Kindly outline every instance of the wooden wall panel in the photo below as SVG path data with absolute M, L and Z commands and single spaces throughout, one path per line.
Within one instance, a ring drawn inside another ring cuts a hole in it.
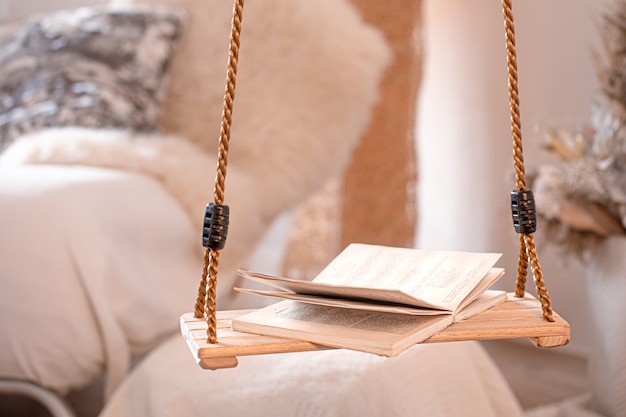
M 312 279 L 343 247 L 352 242 L 360 242 L 399 246 L 413 246 L 416 218 L 416 194 L 415 129 L 416 101 L 419 88 L 422 68 L 421 43 L 421 1 L 393 0 L 386 1 L 364 0 L 351 0 L 358 6 L 367 22 L 381 28 L 393 50 L 394 58 L 384 77 L 381 87 L 381 97 L 373 112 L 372 121 L 354 154 L 344 179 L 338 184 L 330 184 L 295 210 L 293 224 L 288 234 L 287 243 L 281 266 L 284 276 L 302 279 Z
M 421 0 L 351 0 L 361 11 L 365 20 L 381 29 L 393 49 L 394 59 L 386 74 L 381 87 L 381 99 L 374 111 L 371 125 L 357 150 L 346 173 L 342 189 L 341 248 L 351 242 L 361 242 L 400 246 L 413 246 L 416 218 L 415 188 L 416 184 L 415 131 L 416 100 L 420 82 L 422 66 L 421 45 Z

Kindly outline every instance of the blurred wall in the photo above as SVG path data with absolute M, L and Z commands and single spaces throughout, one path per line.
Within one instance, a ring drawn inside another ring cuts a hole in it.
M 502 264 L 508 272 L 501 287 L 513 291 L 519 241 L 513 230 L 510 211 L 509 192 L 515 188 L 509 115 L 504 34 L 501 3 L 493 0 L 426 0 L 424 9 L 426 64 L 418 109 L 418 164 L 419 168 L 417 246 L 433 248 L 504 252 Z M 517 45 L 522 134 L 527 173 L 545 157 L 540 150 L 541 137 L 536 128 L 544 123 L 577 127 L 587 122 L 591 100 L 599 91 L 591 51 L 600 46 L 596 19 L 608 0 L 525 0 L 513 2 Z M 570 352 L 584 354 L 588 347 L 590 324 L 587 315 L 589 305 L 584 289 L 585 268 L 574 259 L 565 258 L 555 248 L 547 248 L 538 241 L 539 259 L 555 310 L 569 321 L 572 327 L 572 341 L 567 348 Z M 527 288 L 534 290 L 534 284 L 529 281 Z

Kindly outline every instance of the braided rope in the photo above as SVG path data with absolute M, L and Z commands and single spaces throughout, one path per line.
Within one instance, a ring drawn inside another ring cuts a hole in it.
M 214 204 L 219 205 L 224 203 L 225 180 L 227 169 L 228 153 L 232 120 L 233 104 L 235 96 L 237 67 L 239 52 L 242 16 L 244 0 L 235 0 L 231 28 L 227 76 L 224 96 L 222 117 L 219 142 L 217 171 L 214 189 Z M 198 318 L 205 316 L 208 324 L 207 333 L 207 343 L 217 343 L 216 300 L 217 283 L 219 262 L 219 251 L 207 248 L 205 252 L 202 278 L 194 310 L 194 316 Z
M 210 251 L 207 249 L 204 254 L 204 265 L 200 284 L 198 290 L 198 294 L 194 308 L 194 318 L 204 318 L 205 303 L 207 292 L 207 284 L 208 270 L 207 266 L 209 263 Z
M 534 238 L 532 235 L 525 235 L 526 245 L 528 251 L 528 255 L 533 273 L 537 295 L 538 295 L 542 306 L 543 316 L 546 321 L 554 321 L 551 301 L 544 281 L 543 274 L 538 258 Z
M 526 190 L 526 185 L 521 130 L 518 88 L 518 80 L 514 26 L 512 8 L 512 0 L 502 0 L 502 5 L 506 37 L 508 87 L 511 118 L 511 127 L 513 142 L 513 156 L 516 175 L 516 187 L 518 191 Z M 533 234 L 520 234 L 520 247 L 516 285 L 516 297 L 523 297 L 527 271 L 530 262 L 534 278 L 536 289 L 542 306 L 543 316 L 546 321 L 554 321 L 550 299 L 544 281 L 536 250 Z
M 528 264 L 528 258 L 526 246 L 525 235 L 520 233 L 519 238 L 519 244 L 520 248 L 518 258 L 518 264 L 516 284 L 515 296 L 519 298 L 523 297 L 525 292 L 525 285 L 527 276 Z
M 208 265 L 205 262 L 205 270 L 208 266 L 209 274 L 208 289 L 205 300 L 205 308 L 204 313 L 208 323 L 207 332 L 207 342 L 212 343 L 217 343 L 216 301 L 216 292 L 220 250 L 206 250 L 210 253 Z

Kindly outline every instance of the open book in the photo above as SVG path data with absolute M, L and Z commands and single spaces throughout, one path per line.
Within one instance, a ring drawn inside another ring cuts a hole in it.
M 239 271 L 240 276 L 272 286 L 273 290 L 267 291 L 237 288 L 238 291 L 283 299 L 283 301 L 233 319 L 232 328 L 237 331 L 299 339 L 330 346 L 361 350 L 387 356 L 394 356 L 409 347 L 424 340 L 453 323 L 473 316 L 505 300 L 505 291 L 488 290 L 504 273 L 503 269 L 493 267 L 502 254 L 468 252 L 434 251 L 352 243 L 333 260 L 310 282 L 243 271 Z

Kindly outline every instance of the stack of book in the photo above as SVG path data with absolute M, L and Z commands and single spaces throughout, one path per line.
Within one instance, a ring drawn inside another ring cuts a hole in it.
M 504 275 L 504 270 L 495 266 L 502 254 L 452 251 L 436 251 L 362 244 L 351 244 L 334 259 L 311 281 L 296 280 L 246 271 L 238 271 L 242 277 L 268 285 L 272 290 L 264 290 L 237 288 L 241 292 L 282 299 L 275 304 L 232 318 L 232 329 L 240 332 L 302 340 L 331 347 L 352 349 L 388 356 L 395 356 L 415 344 L 427 339 L 454 323 L 465 320 L 506 300 L 507 293 L 489 288 Z

